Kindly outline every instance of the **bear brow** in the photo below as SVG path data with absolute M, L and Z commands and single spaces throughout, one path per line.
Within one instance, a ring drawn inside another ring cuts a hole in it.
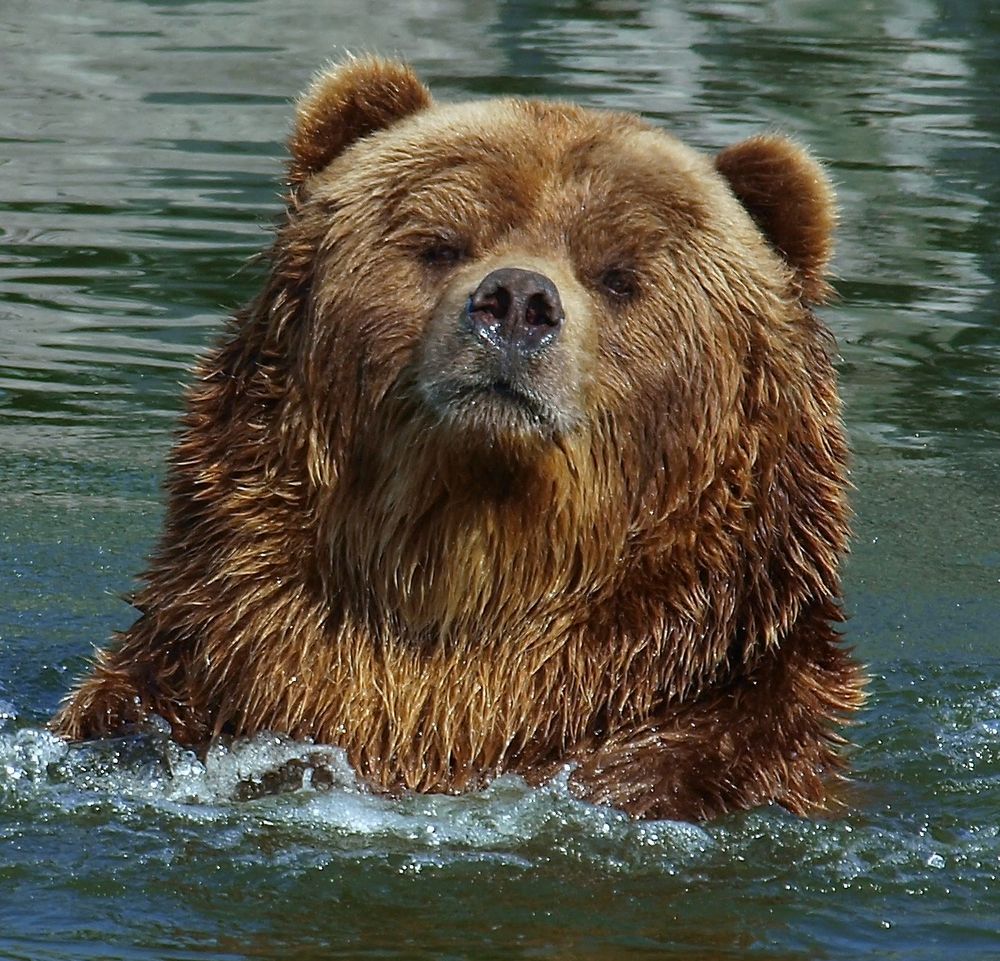
M 389 222 L 394 226 L 444 224 L 463 231 L 491 224 L 508 228 L 524 222 L 537 207 L 541 189 L 541 181 L 537 174 L 526 170 L 496 168 L 485 173 L 478 163 L 465 158 L 451 167 L 440 165 L 405 177 L 387 200 Z
M 702 171 L 692 176 L 692 158 L 697 156 L 674 141 L 668 134 L 642 123 L 633 127 L 624 127 L 621 135 L 609 141 L 606 135 L 596 134 L 576 142 L 565 150 L 563 160 L 563 181 L 584 184 L 596 208 L 614 212 L 609 218 L 617 225 L 628 224 L 631 210 L 643 209 L 649 212 L 641 218 L 647 224 L 650 216 L 660 217 L 675 230 L 680 224 L 670 222 L 680 215 L 694 228 L 704 223 L 708 213 L 701 185 Z

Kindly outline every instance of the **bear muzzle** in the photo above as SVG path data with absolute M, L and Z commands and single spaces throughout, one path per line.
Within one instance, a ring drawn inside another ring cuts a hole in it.
M 460 330 L 473 354 L 471 393 L 480 402 L 496 404 L 502 409 L 513 405 L 535 425 L 553 420 L 558 407 L 549 403 L 551 366 L 560 367 L 557 358 L 552 356 L 564 325 L 565 315 L 559 291 L 554 281 L 540 272 L 520 267 L 501 267 L 488 273 L 469 296 L 459 324 Z
M 477 265 L 471 264 L 452 279 L 424 333 L 417 368 L 417 386 L 424 401 L 447 422 L 491 444 L 502 437 L 547 437 L 570 429 L 582 419 L 581 369 L 592 350 L 582 340 L 583 331 L 590 330 L 586 305 L 569 272 L 560 265 L 509 252 Z

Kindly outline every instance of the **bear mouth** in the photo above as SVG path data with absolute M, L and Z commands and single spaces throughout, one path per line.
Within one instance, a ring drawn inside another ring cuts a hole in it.
M 537 420 L 542 421 L 544 412 L 540 404 L 533 398 L 505 379 L 497 379 L 490 384 L 478 390 L 479 395 L 518 407 Z
M 563 419 L 551 405 L 535 393 L 506 378 L 498 377 L 482 381 L 448 381 L 425 386 L 424 395 L 433 408 L 448 419 L 493 433 L 549 433 L 561 428 Z
M 522 415 L 534 423 L 539 425 L 553 421 L 552 414 L 547 405 L 509 380 L 499 378 L 487 383 L 462 385 L 455 400 L 460 404 L 513 413 Z

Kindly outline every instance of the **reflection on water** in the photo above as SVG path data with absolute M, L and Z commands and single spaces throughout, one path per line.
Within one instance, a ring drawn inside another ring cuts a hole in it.
M 5 6 L 0 129 L 0 883 L 0 956 L 16 958 L 311 957 L 635 957 L 812 959 L 827 956 L 986 959 L 1000 956 L 996 792 L 1000 777 L 1000 536 L 999 394 L 1000 118 L 996 105 L 1000 16 L 991 2 L 715 2 L 418 0 L 332 4 L 269 0 L 201 2 L 13 0 Z M 842 205 L 836 305 L 825 313 L 840 342 L 844 391 L 854 448 L 858 539 L 848 575 L 851 636 L 876 677 L 871 708 L 856 731 L 857 810 L 845 820 L 810 824 L 768 810 L 706 827 L 637 824 L 574 801 L 559 783 L 537 792 L 506 779 L 478 797 L 384 800 L 359 792 L 333 758 L 328 782 L 271 795 L 275 767 L 302 778 L 301 746 L 263 741 L 202 762 L 154 739 L 118 755 L 57 744 L 39 729 L 90 649 L 131 616 L 112 592 L 127 592 L 160 523 L 158 483 L 186 369 L 229 311 L 253 294 L 261 273 L 253 262 L 280 207 L 282 145 L 293 97 L 321 62 L 346 50 L 398 53 L 411 59 L 441 99 L 509 94 L 569 97 L 593 106 L 638 110 L 707 151 L 773 126 L 798 136 L 831 166 Z
M 594 105 L 641 110 L 696 143 L 713 150 L 771 124 L 791 130 L 828 160 L 839 183 L 844 213 L 838 284 L 847 309 L 837 313 L 858 442 L 907 444 L 916 426 L 923 427 L 923 447 L 955 448 L 954 430 L 991 443 L 996 439 L 995 382 L 1000 348 L 991 295 L 1000 271 L 996 237 L 998 123 L 991 84 L 996 69 L 994 20 L 984 3 L 943 10 L 929 1 L 873 5 L 725 4 L 407 4 L 394 6 L 391 27 L 377 11 L 331 20 L 329 11 L 301 3 L 294 18 L 278 3 L 131 4 L 128 30 L 116 29 L 120 6 L 96 1 L 85 19 L 54 4 L 25 7 L 7 53 L 8 110 L 3 133 L 10 151 L 5 178 L 3 319 L 11 349 L 0 372 L 6 416 L 57 416 L 67 428 L 78 409 L 115 418 L 114 395 L 142 396 L 141 415 L 173 408 L 174 381 L 221 314 L 249 296 L 256 275 L 242 266 L 266 241 L 265 229 L 277 208 L 280 146 L 289 118 L 288 101 L 314 67 L 339 49 L 402 50 L 445 97 L 510 93 L 573 97 Z

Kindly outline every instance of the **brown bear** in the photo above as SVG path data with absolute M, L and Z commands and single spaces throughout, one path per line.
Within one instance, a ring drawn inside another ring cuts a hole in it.
M 438 106 L 408 66 L 369 57 L 321 75 L 299 103 L 290 146 L 289 190 L 264 289 L 199 366 L 170 466 L 166 526 L 135 604 L 141 616 L 97 661 L 52 722 L 72 740 L 113 734 L 159 714 L 183 745 L 267 730 L 342 746 L 361 779 L 380 791 L 461 792 L 511 771 L 536 784 L 569 764 L 572 791 L 639 816 L 698 819 L 774 801 L 797 813 L 823 809 L 842 765 L 835 726 L 862 700 L 863 678 L 832 625 L 840 619 L 838 565 L 847 541 L 846 451 L 828 334 L 810 308 L 824 299 L 834 217 L 832 190 L 818 165 L 799 147 L 778 136 L 755 137 L 708 159 L 635 116 L 519 98 Z

